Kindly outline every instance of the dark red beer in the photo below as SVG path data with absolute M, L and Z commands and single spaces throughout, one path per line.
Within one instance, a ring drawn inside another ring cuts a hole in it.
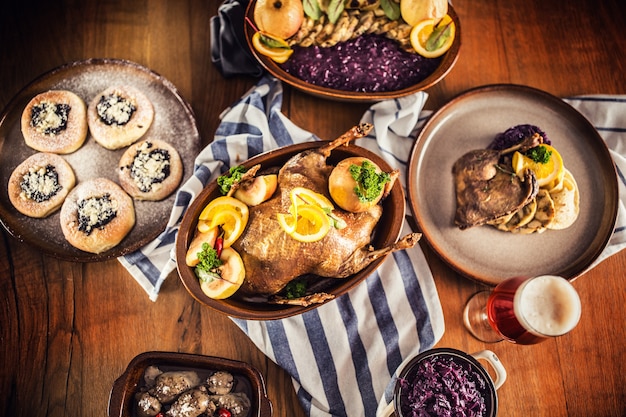
M 576 291 L 568 281 L 560 277 L 547 275 L 529 279 L 521 277 L 505 280 L 498 285 L 491 294 L 487 303 L 487 314 L 490 325 L 503 337 L 512 342 L 525 345 L 538 343 L 549 337 L 560 336 L 572 330 L 578 322 L 581 312 L 580 300 Z

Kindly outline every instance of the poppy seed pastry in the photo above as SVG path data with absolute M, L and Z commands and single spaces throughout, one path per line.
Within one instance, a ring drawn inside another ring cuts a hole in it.
M 24 215 L 35 218 L 44 218 L 60 208 L 66 197 L 75 184 L 75 175 L 71 166 L 61 156 L 51 153 L 36 153 L 25 160 L 15 168 L 9 179 L 8 186 L 9 199 L 15 208 Z
M 161 140 L 144 140 L 131 145 L 124 153 L 120 159 L 118 172 L 120 184 L 127 193 L 134 198 L 141 200 L 151 200 L 155 201 L 162 200 L 173 192 L 181 182 L 183 173 L 183 166 L 179 154 L 173 146 Z
M 82 146 L 87 136 L 88 128 L 86 114 L 87 110 L 84 101 L 74 93 L 64 90 L 50 90 L 37 95 L 29 102 L 22 112 L 21 121 L 21 129 L 26 145 L 40 152 L 48 152 L 60 154 L 67 154 L 73 152 Z
M 152 124 L 154 117 L 154 108 L 149 99 L 140 91 L 136 88 L 131 86 L 116 86 L 104 90 L 93 99 L 89 105 L 87 112 L 87 118 L 90 131 L 95 140 L 102 146 L 108 149 L 113 150 L 127 146 L 133 143 L 145 134 Z
M 84 251 L 98 254 L 106 251 L 118 245 L 131 230 L 135 223 L 135 212 L 132 198 L 118 185 L 112 181 L 105 178 L 96 178 L 79 183 L 67 196 L 61 208 L 60 219 L 62 230 L 66 240 L 73 246 Z

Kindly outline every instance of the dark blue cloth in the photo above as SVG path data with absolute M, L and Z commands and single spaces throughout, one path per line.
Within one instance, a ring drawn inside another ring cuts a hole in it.
M 263 74 L 264 70 L 252 54 L 247 44 L 244 31 L 245 19 L 245 13 L 249 0 L 226 0 L 220 5 L 217 16 L 213 16 L 210 21 L 211 31 L 211 58 L 213 63 L 226 78 L 238 75 L 247 75 L 259 77 Z

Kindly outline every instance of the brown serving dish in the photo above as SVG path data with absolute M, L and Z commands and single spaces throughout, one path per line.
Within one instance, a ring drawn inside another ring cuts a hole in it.
M 323 87 L 308 83 L 284 71 L 278 63 L 267 57 L 256 52 L 251 40 L 256 30 L 250 24 L 244 23 L 244 29 L 245 35 L 249 48 L 256 58 L 267 71 L 275 77 L 297 89 L 315 96 L 340 101 L 363 102 L 373 102 L 406 96 L 432 87 L 444 78 L 451 70 L 457 61 L 461 45 L 461 27 L 459 18 L 453 7 L 449 4 L 448 13 L 455 23 L 456 29 L 455 39 L 451 47 L 445 54 L 440 64 L 433 73 L 417 84 L 400 90 L 384 92 L 359 92 L 345 91 Z M 257 0 L 251 0 L 247 8 L 246 17 L 254 23 L 254 7 Z
M 196 229 L 200 213 L 209 202 L 220 195 L 216 181 L 212 181 L 198 196 L 186 211 L 177 236 L 176 247 L 177 266 L 180 278 L 191 295 L 199 302 L 229 316 L 246 319 L 261 320 L 281 319 L 303 313 L 322 305 L 298 306 L 271 304 L 262 299 L 258 300 L 246 298 L 236 293 L 229 298 L 222 300 L 212 299 L 205 295 L 201 289 L 199 281 L 192 269 L 185 264 L 185 256 Z M 383 202 L 383 214 L 375 229 L 372 244 L 376 249 L 395 243 L 401 231 L 405 213 L 404 190 L 397 180 L 391 192 Z M 305 150 L 317 148 L 327 144 L 327 141 L 316 141 L 287 146 L 261 154 L 241 164 L 247 168 L 260 163 L 262 170 L 272 167 L 280 167 L 291 157 Z M 344 279 L 320 278 L 326 292 L 338 297 L 357 285 L 373 272 L 383 261 L 386 257 L 381 257 L 356 274 Z M 366 149 L 355 145 L 349 145 L 336 148 L 327 160 L 329 164 L 334 165 L 347 157 L 360 156 L 368 158 L 377 164 L 385 173 L 393 170 L 381 157 Z
M 179 370 L 194 370 L 202 377 L 215 371 L 227 371 L 233 375 L 237 384 L 237 391 L 246 393 L 251 403 L 249 417 L 271 417 L 273 413 L 271 403 L 267 396 L 264 378 L 259 371 L 247 363 L 217 357 L 171 352 L 145 352 L 133 358 L 122 375 L 115 381 L 110 394 L 108 412 L 108 417 L 131 417 L 136 415 L 135 411 L 134 396 L 143 383 L 143 378 L 146 368 L 150 366 L 158 366 L 162 371 Z

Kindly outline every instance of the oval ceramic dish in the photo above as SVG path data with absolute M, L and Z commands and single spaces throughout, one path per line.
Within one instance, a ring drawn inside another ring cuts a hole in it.
M 133 358 L 122 375 L 114 382 L 109 398 L 108 417 L 127 417 L 136 415 L 135 393 L 144 384 L 143 379 L 145 370 L 150 366 L 155 366 L 164 371 L 188 370 L 197 372 L 201 377 L 216 371 L 227 371 L 233 375 L 237 383 L 235 389 L 239 392 L 244 392 L 251 401 L 250 417 L 272 417 L 272 405 L 267 396 L 265 382 L 262 375 L 257 369 L 246 363 L 228 359 L 216 357 L 172 352 L 145 352 Z
M 385 92 L 355 92 L 338 90 L 315 85 L 304 81 L 284 71 L 279 64 L 267 57 L 256 52 L 252 44 L 251 39 L 255 32 L 254 28 L 246 22 L 244 26 L 245 36 L 249 47 L 256 58 L 267 71 L 275 77 L 297 89 L 315 96 L 339 101 L 372 102 L 402 97 L 431 87 L 443 79 L 451 70 L 456 63 L 461 45 L 461 28 L 459 19 L 451 4 L 448 9 L 448 13 L 452 18 L 456 26 L 456 32 L 455 39 L 451 47 L 444 56 L 440 64 L 433 73 L 417 84 L 400 90 Z M 257 0 L 251 0 L 245 13 L 247 18 L 254 22 L 254 6 Z
M 229 298 L 222 300 L 212 299 L 205 295 L 201 289 L 199 281 L 192 269 L 185 264 L 185 256 L 197 226 L 199 214 L 209 202 L 220 195 L 216 181 L 212 181 L 198 196 L 186 211 L 177 236 L 176 247 L 177 266 L 180 278 L 191 295 L 199 302 L 229 316 L 246 319 L 267 320 L 283 318 L 296 315 L 315 308 L 322 304 L 311 305 L 306 307 L 300 306 L 271 304 L 264 300 L 244 298 L 236 293 Z M 375 229 L 372 244 L 375 248 L 385 247 L 396 242 L 402 227 L 405 213 L 404 193 L 398 180 L 383 202 L 383 214 Z M 261 154 L 241 164 L 247 168 L 260 163 L 262 169 L 282 166 L 289 158 L 305 150 L 317 148 L 329 142 L 317 141 L 292 145 Z M 345 279 L 320 278 L 320 291 L 324 291 L 338 297 L 357 285 L 373 272 L 383 261 L 385 257 L 380 257 L 359 272 Z M 362 147 L 350 145 L 336 148 L 327 160 L 328 163 L 334 165 L 341 160 L 353 156 L 364 156 L 375 162 L 383 171 L 388 172 L 392 170 L 382 158 Z
M 65 89 L 76 93 L 88 104 L 94 96 L 112 85 L 121 84 L 131 85 L 141 90 L 151 101 L 155 110 L 155 118 L 152 126 L 141 139 L 160 139 L 173 145 L 178 151 L 184 166 L 184 182 L 192 173 L 194 160 L 200 149 L 201 141 L 192 109 L 168 80 L 146 68 L 133 62 L 113 59 L 91 59 L 63 65 L 41 76 L 22 89 L 7 106 L 0 119 L 0 213 L 1 223 L 14 237 L 58 258 L 76 262 L 100 261 L 117 257 L 134 251 L 157 237 L 165 229 L 175 198 L 175 192 L 162 201 L 135 201 L 136 225 L 117 247 L 99 254 L 84 252 L 70 245 L 62 233 L 58 211 L 43 219 L 29 218 L 19 213 L 8 200 L 7 183 L 13 169 L 29 156 L 37 152 L 25 144 L 20 127 L 20 117 L 25 106 L 36 94 L 53 89 Z M 78 183 L 91 178 L 102 177 L 118 182 L 117 164 L 126 148 L 113 151 L 98 145 L 89 133 L 85 142 L 77 151 L 62 157 L 72 166 Z
M 486 86 L 470 90 L 455 98 L 432 115 L 420 133 L 410 156 L 407 183 L 411 210 L 426 240 L 438 255 L 455 270 L 468 277 L 493 286 L 508 277 L 547 274 L 559 275 L 571 280 L 582 274 L 596 259 L 608 243 L 614 229 L 618 208 L 618 186 L 615 168 L 607 146 L 596 130 L 583 115 L 562 100 L 547 93 L 530 87 L 509 84 Z M 518 124 L 532 124 L 542 129 L 562 156 L 565 165 L 573 174 L 578 184 L 580 196 L 580 213 L 573 225 L 563 230 L 547 230 L 543 233 L 526 235 L 503 232 L 489 226 L 479 226 L 461 230 L 454 225 L 456 201 L 452 167 L 455 161 L 468 151 L 486 148 L 498 133 Z

